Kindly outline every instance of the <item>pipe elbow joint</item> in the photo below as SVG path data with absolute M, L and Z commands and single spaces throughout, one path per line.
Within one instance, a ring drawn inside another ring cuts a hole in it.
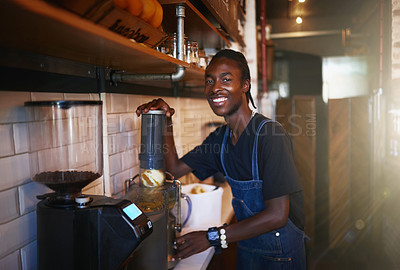
M 181 66 L 179 66 L 178 68 L 177 66 L 177 71 L 175 73 L 171 74 L 171 80 L 174 82 L 180 81 L 184 76 L 185 74 L 185 68 Z

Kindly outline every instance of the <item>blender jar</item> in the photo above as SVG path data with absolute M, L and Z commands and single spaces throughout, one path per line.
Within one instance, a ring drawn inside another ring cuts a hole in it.
M 30 170 L 33 181 L 44 184 L 58 193 L 67 196 L 76 197 L 80 195 L 82 188 L 102 175 L 103 171 L 102 142 L 102 101 L 38 101 L 36 102 L 25 102 L 25 106 L 29 136 Z
M 151 110 L 147 113 L 143 113 L 141 123 L 141 141 L 139 159 L 140 163 L 139 180 L 140 185 L 146 187 L 159 187 L 164 185 L 165 179 L 164 141 L 165 119 L 166 119 L 165 112 L 161 110 Z

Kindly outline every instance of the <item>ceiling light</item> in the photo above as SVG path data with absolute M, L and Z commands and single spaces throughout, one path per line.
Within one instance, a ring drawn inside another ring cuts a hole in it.
M 298 0 L 299 3 L 303 3 L 307 0 Z
M 296 23 L 299 24 L 301 24 L 303 21 L 301 17 L 299 15 L 296 19 Z

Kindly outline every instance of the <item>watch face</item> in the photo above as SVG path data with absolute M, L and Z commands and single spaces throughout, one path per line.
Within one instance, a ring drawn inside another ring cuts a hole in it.
M 217 240 L 219 238 L 218 231 L 211 231 L 207 234 L 209 235 L 209 240 Z

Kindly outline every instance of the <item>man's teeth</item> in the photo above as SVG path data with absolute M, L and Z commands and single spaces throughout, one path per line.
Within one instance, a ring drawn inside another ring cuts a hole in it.
M 220 97 L 220 98 L 213 99 L 213 102 L 217 103 L 222 102 L 227 100 L 228 99 L 224 97 Z

